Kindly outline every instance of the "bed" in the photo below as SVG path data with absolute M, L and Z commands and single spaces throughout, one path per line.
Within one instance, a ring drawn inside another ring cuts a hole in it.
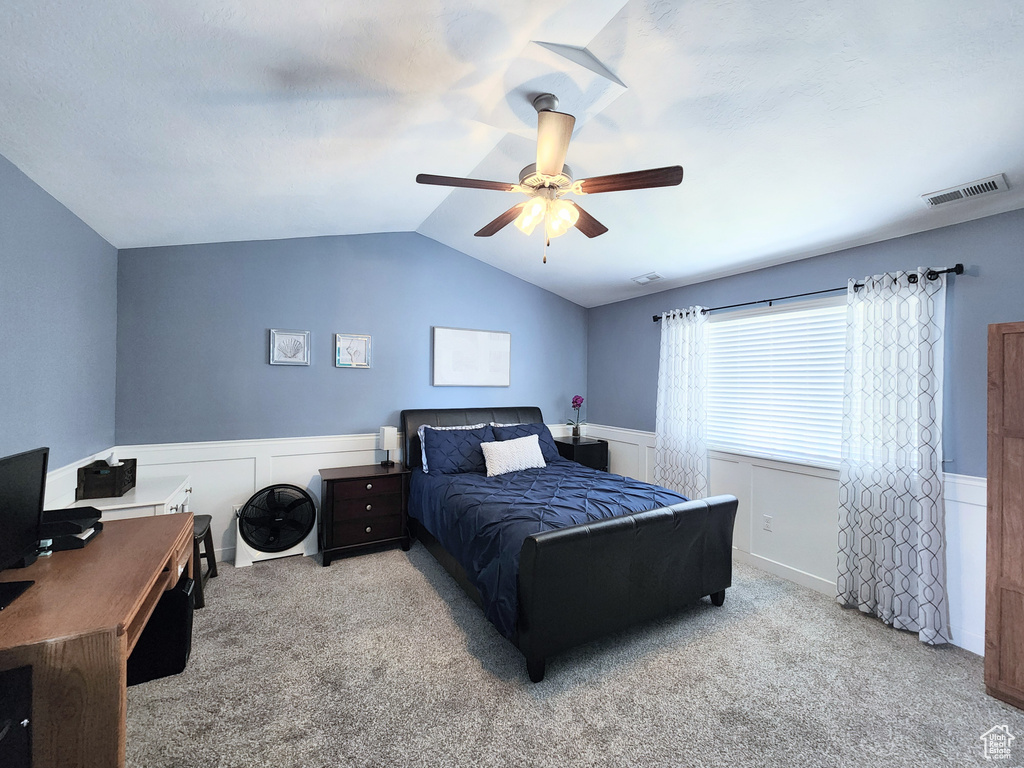
M 677 611 L 708 596 L 714 605 L 722 605 L 732 578 L 732 536 L 737 504 L 736 497 L 723 496 L 691 501 L 667 489 L 587 468 L 558 457 L 538 407 L 504 407 L 492 408 L 403 410 L 404 461 L 411 471 L 409 515 L 414 534 L 482 609 L 489 620 L 525 655 L 530 680 L 541 682 L 548 657 L 605 635 Z M 473 425 L 501 425 L 474 430 L 487 441 L 513 439 L 518 435 L 536 434 L 547 465 L 490 477 L 483 472 L 451 469 L 473 459 L 452 450 L 455 464 L 446 467 L 447 456 L 436 452 L 437 443 L 472 435 L 464 429 Z M 438 431 L 426 433 L 434 464 L 422 471 L 426 455 L 418 432 L 423 425 Z

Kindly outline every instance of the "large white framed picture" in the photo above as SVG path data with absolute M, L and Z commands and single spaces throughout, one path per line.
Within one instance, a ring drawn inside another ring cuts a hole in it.
M 432 386 L 469 386 L 510 387 L 510 362 L 511 336 L 510 332 L 477 330 L 442 327 L 432 327 Z

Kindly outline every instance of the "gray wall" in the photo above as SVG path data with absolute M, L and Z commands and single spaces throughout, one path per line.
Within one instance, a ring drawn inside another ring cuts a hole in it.
M 124 444 L 240 439 L 375 432 L 381 424 L 397 424 L 401 408 L 539 404 L 549 422 L 564 419 L 572 395 L 584 391 L 586 376 L 586 310 L 414 232 L 123 250 L 119 253 L 116 443 Z M 432 325 L 512 332 L 512 384 L 509 388 L 431 387 L 430 349 Z M 312 358 L 310 367 L 268 365 L 268 334 L 270 328 L 311 330 Z M 334 333 L 371 334 L 371 369 L 339 369 L 334 366 Z
M 113 247 L 4 158 L 0 156 L 0 327 L 5 348 L 0 367 L 0 456 L 45 445 L 49 446 L 51 470 L 112 446 L 114 439 L 116 295 L 117 252 Z
M 655 420 L 660 325 L 652 323 L 652 315 L 687 305 L 718 306 L 840 286 L 850 278 L 921 266 L 948 266 L 964 262 L 968 274 L 950 279 L 947 301 L 946 389 L 944 408 L 944 449 L 948 472 L 979 476 L 986 475 L 987 324 L 1024 320 L 1024 210 L 992 217 L 730 277 L 689 286 L 592 309 L 588 314 L 588 418 L 591 422 L 653 432 Z

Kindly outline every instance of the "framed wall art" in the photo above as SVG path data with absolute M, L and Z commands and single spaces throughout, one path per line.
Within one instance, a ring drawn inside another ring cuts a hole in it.
M 310 365 L 310 331 L 270 329 L 269 363 L 273 365 Z
M 440 327 L 432 327 L 432 386 L 467 386 L 510 387 L 510 360 L 511 336 L 510 332 L 476 330 Z
M 371 336 L 367 335 L 337 333 L 336 338 L 336 367 L 343 368 L 371 368 L 370 354 L 371 350 Z

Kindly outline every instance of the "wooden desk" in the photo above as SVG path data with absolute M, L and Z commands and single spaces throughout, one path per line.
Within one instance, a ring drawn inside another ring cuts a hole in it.
M 102 531 L 83 549 L 57 552 L 25 569 L 2 572 L 0 581 L 35 580 L 35 584 L 0 613 L 0 670 L 26 665 L 32 667 L 33 768 L 68 767 L 108 768 L 124 766 L 126 723 L 126 661 L 163 592 L 175 586 L 183 570 L 192 575 L 192 513 L 181 513 L 105 523 Z

